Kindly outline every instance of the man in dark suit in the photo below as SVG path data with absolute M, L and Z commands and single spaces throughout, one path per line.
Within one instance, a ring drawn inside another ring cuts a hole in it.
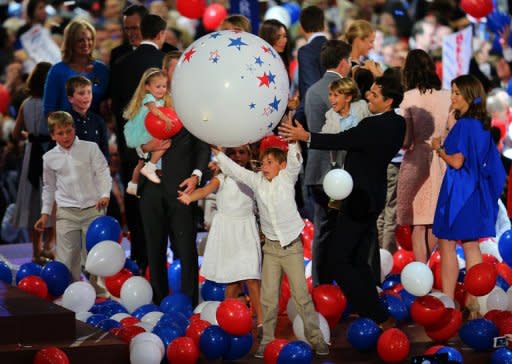
M 331 168 L 331 157 L 329 151 L 310 149 L 308 153 L 308 163 L 306 164 L 304 182 L 308 188 L 314 204 L 314 218 L 315 234 L 313 242 L 312 263 L 313 285 L 332 283 L 325 271 L 324 251 L 323 247 L 335 225 L 336 217 L 335 211 L 328 209 L 329 198 L 325 193 L 322 185 L 324 177 Z M 350 59 L 351 45 L 339 40 L 329 40 L 323 45 L 320 56 L 322 66 L 327 70 L 322 77 L 309 88 L 305 96 L 305 108 L 308 130 L 314 133 L 320 133 L 325 123 L 325 114 L 331 107 L 329 99 L 329 87 L 330 83 L 347 76 L 350 71 Z
M 160 49 L 164 41 L 164 33 L 167 24 L 160 16 L 147 14 L 140 23 L 142 40 L 136 49 L 126 54 L 117 60 L 111 70 L 112 78 L 111 96 L 112 100 L 112 108 L 116 121 L 116 134 L 119 151 L 122 164 L 121 173 L 124 185 L 126 186 L 138 161 L 138 157 L 134 149 L 127 148 L 123 130 L 126 122 L 122 115 L 124 109 L 129 102 L 144 72 L 149 68 L 154 67 L 161 68 L 164 54 Z M 131 256 L 139 265 L 143 271 L 147 265 L 147 259 L 144 234 L 139 211 L 139 202 L 137 198 L 125 193 L 125 203 L 127 224 L 131 234 L 132 250 Z
M 376 221 L 386 202 L 387 166 L 402 146 L 405 133 L 405 120 L 394 112 L 403 99 L 403 89 L 399 79 L 393 76 L 383 76 L 376 79 L 368 94 L 369 109 L 375 115 L 364 119 L 355 127 L 337 134 L 320 134 L 307 132 L 300 126 L 284 125 L 280 127 L 280 134 L 288 139 L 309 141 L 311 149 L 336 150 L 344 150 L 348 151 L 345 161 L 345 169 L 353 178 L 353 191 L 342 203 L 335 230 L 328 244 L 328 264 L 330 272 L 359 316 L 370 318 L 386 327 L 391 324 L 388 313 L 380 304 L 373 273 L 367 260 L 374 247 L 372 241 L 376 235 Z

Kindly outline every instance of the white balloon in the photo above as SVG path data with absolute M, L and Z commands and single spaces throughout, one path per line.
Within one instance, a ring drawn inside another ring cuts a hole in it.
M 502 262 L 503 260 L 499 252 L 498 245 L 498 244 L 491 239 L 488 239 L 479 244 L 480 249 L 482 254 L 488 254 L 493 256 L 497 258 L 499 262 Z
M 391 254 L 388 250 L 380 248 L 380 252 L 381 272 L 381 281 L 383 281 L 386 276 L 391 272 L 393 265 L 393 258 Z
M 221 302 L 217 301 L 209 301 L 203 308 L 200 314 L 200 319 L 203 320 L 210 322 L 213 325 L 218 325 L 218 323 L 216 317 L 216 313 L 219 306 Z
M 152 332 L 154 327 L 157 325 L 154 323 L 147 322 L 143 322 L 141 321 L 134 325 L 137 326 L 138 326 L 142 328 L 147 332 Z
M 154 312 L 150 312 L 144 315 L 141 319 L 142 322 L 150 323 L 151 324 L 156 325 L 164 313 L 162 312 L 156 311 L 152 311 Z
M 173 75 L 172 94 L 175 109 L 185 128 L 198 138 L 210 144 L 226 146 L 236 146 L 257 141 L 269 133 L 280 121 L 287 107 L 289 84 L 287 72 L 279 55 L 267 42 L 252 34 L 243 32 L 221 31 L 205 35 L 190 45 L 185 51 L 177 64 Z
M 264 20 L 273 19 L 280 21 L 287 28 L 289 28 L 291 24 L 291 18 L 289 13 L 284 7 L 280 6 L 273 6 L 267 10 L 264 16 Z
M 296 306 L 293 299 L 289 299 L 287 305 L 286 312 L 287 310 L 287 315 L 289 319 L 292 323 L 294 322 L 295 318 L 298 314 L 296 308 Z
M 312 276 L 312 261 L 309 261 L 306 266 L 305 269 L 305 275 L 306 279 Z
M 130 317 L 130 315 L 126 313 L 120 312 L 122 313 L 117 313 L 111 316 L 110 318 L 114 320 L 119 322 L 125 318 Z
M 204 301 L 200 303 L 196 306 L 196 307 L 193 312 L 195 314 L 200 314 L 205 306 L 212 301 Z M 201 296 L 200 294 L 199 296 Z
M 89 317 L 93 315 L 91 312 L 77 312 L 79 313 L 75 313 L 75 316 L 76 320 L 83 321 L 81 322 L 86 322 Z
M 163 358 L 163 354 L 160 353 L 158 345 L 152 342 L 144 342 L 133 345 L 130 351 L 130 364 L 160 364 Z
M 445 307 L 448 308 L 455 308 L 455 304 L 453 300 L 449 297 L 443 293 L 439 291 L 434 291 L 429 294 L 430 295 L 436 297 L 441 300 Z
M 500 287 L 494 287 L 490 293 L 486 295 L 477 297 L 477 300 L 480 308 L 479 312 L 484 316 L 488 311 L 495 310 L 507 310 L 508 304 L 508 296 L 506 292 Z
M 95 304 L 96 294 L 95 290 L 91 284 L 86 282 L 79 281 L 75 282 L 68 286 L 64 292 L 62 302 L 62 306 L 68 309 L 77 313 L 80 312 L 85 312 L 89 310 Z
M 152 333 L 148 332 L 144 332 L 135 336 L 130 342 L 130 351 L 132 351 L 133 346 L 141 344 L 148 342 L 155 344 L 159 349 L 159 351 L 163 357 L 165 350 L 164 344 L 160 338 L 156 335 Z
M 301 340 L 308 343 L 307 339 L 305 337 L 303 319 L 298 314 L 293 321 L 293 331 L 298 340 Z M 330 343 L 330 329 L 327 321 L 322 314 L 317 312 L 318 317 L 319 321 L 319 327 L 322 334 L 323 338 L 326 343 Z
M 126 257 L 123 249 L 119 243 L 110 240 L 106 240 L 95 245 L 88 253 L 85 268 L 89 273 L 102 277 L 106 277 L 114 275 L 120 271 L 124 266 Z
M 139 307 L 145 304 L 149 304 L 152 300 L 153 294 L 152 288 L 147 280 L 142 277 L 135 276 L 130 278 L 124 282 L 121 288 L 120 296 L 122 304 L 129 312 L 132 312 Z
M 325 176 L 323 182 L 323 188 L 326 194 L 332 199 L 337 200 L 341 200 L 345 198 L 352 192 L 353 186 L 353 182 L 352 178 L 349 173 L 342 169 L 338 168 L 329 171 Z
M 507 293 L 508 303 L 507 310 L 512 311 L 512 286 L 509 288 L 506 293 Z
M 405 266 L 401 273 L 401 282 L 405 290 L 411 294 L 417 297 L 424 296 L 428 294 L 432 289 L 433 284 L 434 280 L 432 271 L 430 269 L 426 264 L 419 262 L 412 262 Z

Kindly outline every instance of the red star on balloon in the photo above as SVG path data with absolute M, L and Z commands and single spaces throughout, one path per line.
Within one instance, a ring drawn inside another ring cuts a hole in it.
M 260 86 L 264 85 L 268 87 L 269 87 L 269 79 L 267 74 L 265 73 L 261 76 L 257 77 L 260 81 L 259 87 L 262 87 Z
M 184 61 L 190 62 L 190 60 L 193 54 L 196 52 L 194 48 L 191 48 L 190 50 L 185 53 Z
M 262 48 L 265 53 L 269 52 L 270 50 L 271 49 L 263 45 L 261 48 Z

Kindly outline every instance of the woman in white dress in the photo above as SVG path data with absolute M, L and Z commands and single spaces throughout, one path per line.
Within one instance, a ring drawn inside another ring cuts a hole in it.
M 180 192 L 178 200 L 186 205 L 204 198 L 211 193 L 216 191 L 217 212 L 213 217 L 204 254 L 201 273 L 206 279 L 219 283 L 227 283 L 225 298 L 237 298 L 239 290 L 239 283 L 245 281 L 253 307 L 256 313 L 258 326 L 262 324 L 262 315 L 259 295 L 261 268 L 261 251 L 260 240 L 255 218 L 253 193 L 247 186 L 219 173 L 210 180 L 208 184 L 190 194 Z M 250 169 L 251 152 L 249 145 L 226 149 L 226 155 L 241 166 Z

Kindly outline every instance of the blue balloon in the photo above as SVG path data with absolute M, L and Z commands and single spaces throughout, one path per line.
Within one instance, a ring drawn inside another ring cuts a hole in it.
M 108 318 L 110 319 L 105 319 L 97 323 L 95 326 L 100 329 L 106 331 L 108 331 L 113 328 L 118 328 L 122 327 L 121 323 L 115 320 Z
M 132 312 L 132 316 L 133 316 L 138 319 L 141 320 L 143 316 L 150 312 L 155 312 L 153 311 L 161 312 L 163 312 L 162 311 L 159 306 L 158 306 L 154 304 L 146 304 L 139 307 L 135 310 Z
M 208 301 L 223 301 L 225 298 L 225 284 L 213 282 L 213 281 L 206 280 L 201 288 L 201 293 L 203 300 Z
M 118 221 L 114 218 L 110 216 L 100 216 L 92 221 L 87 230 L 86 237 L 86 248 L 88 252 L 98 243 L 107 240 L 118 241 L 121 234 L 121 227 Z
M 188 326 L 189 326 L 190 322 L 184 314 L 180 312 L 172 312 L 168 313 L 164 313 L 164 314 L 160 319 L 158 323 L 167 324 L 167 325 L 171 324 L 171 323 L 176 325 L 185 333 Z
M 296 3 L 292 2 L 288 2 L 281 5 L 282 7 L 286 9 L 290 16 L 291 22 L 291 24 L 295 24 L 299 19 L 301 10 L 301 6 Z
M 406 306 L 407 310 L 408 309 L 409 311 L 410 307 L 417 297 L 411 294 L 404 289 L 403 288 L 400 292 L 399 290 L 399 295 L 401 296 L 402 300 Z
M 125 261 L 125 263 L 124 268 L 125 268 L 132 272 L 135 276 L 139 276 L 140 274 L 140 269 L 138 265 L 135 261 L 132 260 L 127 258 Z
M 497 34 L 502 31 L 505 27 L 506 26 L 510 24 L 511 19 L 510 15 L 499 11 L 495 10 L 488 15 L 487 16 L 487 26 L 490 31 L 495 33 Z
M 175 312 L 179 312 L 183 313 L 187 317 L 191 317 L 193 310 L 192 302 L 190 298 L 186 295 L 182 293 L 176 293 L 166 297 L 161 301 L 160 306 L 162 312 L 166 313 Z
M 506 292 L 510 287 L 510 286 L 504 278 L 499 275 L 497 276 L 496 285 L 500 287 Z
M 456 252 L 457 256 L 463 260 L 465 260 L 465 254 L 462 246 L 457 244 L 456 247 Z
M 512 230 L 507 230 L 507 231 L 503 233 L 499 240 L 498 245 L 499 252 L 505 263 L 510 266 L 512 265 Z
M 372 320 L 368 318 L 358 318 L 351 323 L 348 328 L 347 333 L 347 339 L 350 344 L 356 349 L 362 351 L 370 350 L 376 347 L 377 342 L 380 335 L 382 331 L 378 325 Z
M 19 281 L 28 276 L 33 275 L 37 276 L 41 276 L 42 267 L 41 266 L 37 264 L 32 262 L 22 264 L 19 268 L 19 269 L 16 274 L 16 286 L 19 282 Z
M 464 343 L 472 348 L 477 351 L 483 351 L 491 349 L 493 345 L 493 338 L 499 335 L 499 331 L 495 324 L 489 320 L 483 319 L 476 319 L 467 322 L 463 325 L 459 331 L 459 336 Z
M 241 336 L 232 335 L 228 335 L 228 340 L 227 351 L 223 355 L 223 360 L 237 360 L 242 358 L 250 352 L 252 346 L 253 340 L 252 332 Z
M 203 354 L 208 360 L 215 360 L 221 358 L 223 354 L 227 352 L 228 346 L 228 336 L 218 325 L 213 325 L 206 328 L 201 335 L 199 344 L 200 350 Z
M 41 277 L 47 284 L 49 293 L 55 297 L 58 297 L 62 295 L 71 282 L 71 274 L 67 267 L 62 263 L 58 261 L 51 261 L 44 265 L 41 271 Z
M 511 350 L 507 348 L 498 348 L 498 349 L 494 351 L 491 357 L 491 364 L 512 364 L 512 350 Z
M 390 274 L 392 275 L 388 275 L 382 284 L 382 288 L 383 290 L 387 290 L 392 288 L 397 285 L 401 283 L 400 276 L 399 274 Z
M 12 280 L 13 278 L 12 273 L 10 269 L 6 263 L 2 261 L 0 261 L 0 280 L 7 284 L 12 284 Z
M 98 313 L 106 314 L 109 318 L 110 317 L 118 313 L 129 313 L 128 311 L 125 307 L 120 304 L 116 302 L 116 303 L 111 304 L 107 305 L 101 307 Z
M 176 293 L 181 292 L 181 263 L 179 259 L 177 259 L 172 262 L 168 269 L 168 281 L 169 289 L 170 289 L 172 293 Z
M 463 362 L 463 358 L 460 352 L 456 349 L 452 347 L 446 346 L 444 346 L 435 353 L 437 354 L 448 353 L 448 359 L 450 363 L 458 363 L 462 364 Z
M 404 302 L 400 299 L 392 295 L 383 295 L 380 297 L 380 301 L 390 315 L 398 321 L 403 321 L 409 318 L 409 314 L 407 308 Z
M 180 332 L 179 328 L 173 325 L 166 326 L 164 325 L 155 325 L 152 332 L 160 338 L 164 344 L 164 346 L 167 350 L 168 345 L 175 339 L 180 336 Z
M 512 96 L 512 82 L 509 82 L 508 85 L 507 89 L 507 93 L 511 96 Z
M 309 345 L 302 341 L 292 341 L 285 345 L 281 350 L 278 356 L 277 364 L 311 364 L 313 357 L 313 353 Z
M 457 281 L 463 283 L 464 283 L 464 281 L 466 273 L 466 269 L 464 268 L 462 269 L 460 269 L 458 275 Z
M 89 325 L 95 326 L 101 321 L 109 319 L 106 315 L 100 314 L 94 314 L 87 318 L 86 323 L 91 324 Z

